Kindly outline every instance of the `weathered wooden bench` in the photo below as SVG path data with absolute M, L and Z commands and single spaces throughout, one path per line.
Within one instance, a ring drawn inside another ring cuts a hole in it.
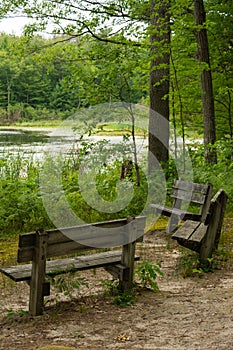
M 155 204 L 151 204 L 151 207 L 155 209 L 159 213 L 166 216 L 170 217 L 166 231 L 169 233 L 173 232 L 177 227 L 180 220 L 184 221 L 189 220 L 200 222 L 204 222 L 208 213 L 209 209 L 212 191 L 212 185 L 208 183 L 206 184 L 201 184 L 189 182 L 181 180 L 175 180 L 171 192 L 171 198 L 173 198 L 173 203 L 172 207 Z M 195 212 L 187 211 L 186 207 L 191 207 L 194 206 L 196 210 Z
M 199 260 L 202 262 L 208 261 L 208 258 L 211 258 L 213 251 L 217 249 L 220 237 L 221 231 L 227 200 L 227 195 L 224 190 L 220 189 L 211 200 L 211 201 L 208 213 L 206 217 L 205 222 L 198 222 L 191 220 L 187 220 L 172 236 L 173 239 L 177 240 L 178 243 L 183 246 L 199 253 Z
M 0 268 L 1 272 L 16 282 L 23 281 L 27 281 L 30 287 L 29 309 L 30 315 L 39 315 L 43 313 L 44 297 L 50 294 L 50 283 L 46 280 L 46 276 L 53 276 L 65 273 L 71 269 L 75 271 L 103 267 L 115 277 L 119 279 L 120 287 L 123 291 L 132 288 L 133 277 L 134 261 L 139 259 L 135 254 L 135 248 L 136 242 L 142 240 L 145 226 L 146 217 L 137 217 L 83 225 L 69 228 L 46 230 L 40 229 L 32 233 L 21 234 L 19 238 L 18 255 L 17 262 L 26 264 Z M 96 251 L 96 246 L 100 247 L 100 252 L 93 254 L 69 257 L 63 257 L 65 256 L 95 249 Z M 117 242 L 122 242 L 121 249 L 116 250 L 112 247 L 113 236 L 117 235 Z M 61 257 L 58 259 L 48 261 L 48 258 Z M 103 251 L 102 247 L 109 247 L 108 251 Z

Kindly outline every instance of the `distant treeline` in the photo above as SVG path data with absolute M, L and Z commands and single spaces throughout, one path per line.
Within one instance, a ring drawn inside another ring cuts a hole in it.
M 27 38 L 1 34 L 0 41 L 0 123 L 12 123 L 16 121 L 24 121 L 63 118 L 80 108 L 111 101 L 111 102 L 123 100 L 136 103 L 147 96 L 147 72 L 136 71 L 139 54 L 130 48 L 118 48 L 106 49 L 106 45 L 83 38 L 82 41 L 65 41 L 58 45 L 54 39 L 44 39 L 40 37 L 35 37 L 29 42 Z M 106 55 L 110 58 L 112 65 L 107 61 Z M 131 57 L 134 63 L 127 64 Z
M 71 40 L 64 36 L 47 39 L 37 36 L 30 38 L 23 36 L 19 37 L 1 33 L 0 38 L 0 124 L 11 124 L 16 122 L 63 119 L 80 109 L 88 106 L 119 101 L 123 101 L 149 105 L 149 91 L 150 57 L 148 46 L 146 42 L 142 42 L 142 46 L 111 44 L 92 39 L 88 36 L 78 37 Z M 181 122 L 186 131 L 196 130 L 203 134 L 203 123 L 200 78 L 201 67 L 196 59 L 197 49 L 193 42 L 193 34 L 191 30 L 183 31 L 181 27 L 173 25 L 174 32 L 171 44 L 170 85 L 170 120 L 178 127 Z M 232 138 L 233 122 L 232 109 L 233 91 L 232 64 L 233 58 L 232 35 L 232 26 L 228 20 L 230 15 L 226 14 L 226 20 L 229 25 L 220 22 L 221 18 L 218 13 L 209 11 L 208 21 L 210 28 L 209 43 L 214 91 L 217 138 L 226 137 Z

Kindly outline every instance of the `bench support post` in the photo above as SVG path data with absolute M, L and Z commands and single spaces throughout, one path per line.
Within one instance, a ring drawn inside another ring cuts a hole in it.
M 32 262 L 32 271 L 30 285 L 29 313 L 34 316 L 42 314 L 43 310 L 44 296 L 43 289 L 43 285 L 45 281 L 46 261 L 47 239 L 47 232 L 43 230 L 38 230 L 36 233 L 36 240 L 35 251 Z
M 203 242 L 200 249 L 199 255 L 200 261 L 204 262 L 205 261 L 212 256 L 212 252 L 217 249 L 220 237 L 226 205 L 227 199 L 228 197 L 224 190 L 219 190 L 216 194 L 211 201 L 210 210 L 210 216 L 208 220 L 209 222 L 206 234 Z
M 130 243 L 123 245 L 122 250 L 122 254 L 121 263 L 125 268 L 120 275 L 119 281 L 120 283 L 120 290 L 123 292 L 132 288 L 133 284 L 133 283 L 134 262 L 136 241 L 135 234 L 136 226 L 135 228 L 134 218 L 129 217 L 127 220 L 128 230 L 128 238 Z

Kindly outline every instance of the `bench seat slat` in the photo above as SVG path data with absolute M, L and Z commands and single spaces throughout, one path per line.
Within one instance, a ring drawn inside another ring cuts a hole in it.
M 53 229 L 47 230 L 48 234 L 49 234 L 48 239 L 48 244 L 59 243 L 65 243 L 71 240 L 77 240 L 77 233 L 80 239 L 84 234 L 84 237 L 95 230 L 95 228 L 113 228 L 120 227 L 126 225 L 126 219 L 116 219 L 118 220 L 106 221 L 97 223 L 81 225 L 72 227 L 68 227 L 57 229 Z M 30 233 L 24 233 L 19 236 L 19 247 L 32 246 L 35 244 L 35 231 Z M 144 220 L 144 217 L 138 217 L 137 220 L 142 221 Z
M 209 184 L 201 184 L 192 182 L 188 182 L 183 180 L 175 180 L 173 186 L 173 188 L 180 188 L 184 189 L 188 191 L 199 192 L 205 194 L 209 191 Z
M 111 241 L 110 232 L 113 236 L 117 232 L 119 237 L 123 237 L 128 233 L 127 229 L 127 225 L 116 227 L 112 227 L 110 231 L 107 227 L 98 227 L 90 225 L 86 227 L 79 227 L 79 226 L 72 228 L 68 229 L 50 230 L 47 231 L 48 237 L 48 246 L 61 245 L 65 247 L 66 244 L 67 248 L 69 243 L 75 244 L 73 242 L 79 242 L 75 249 L 78 249 L 88 245 L 88 242 L 93 245 L 93 237 L 98 237 L 98 242 L 108 243 Z M 25 248 L 29 247 L 29 248 L 34 246 L 35 242 L 36 233 L 30 233 L 28 234 L 24 234 L 20 235 L 19 240 L 19 248 Z
M 84 225 L 67 228 L 54 229 L 46 231 L 48 235 L 47 244 L 47 258 L 64 255 L 73 254 L 78 251 L 89 250 L 93 249 L 93 242 L 95 243 L 95 247 L 114 247 L 115 237 L 118 237 L 116 242 L 121 241 L 123 245 L 128 243 L 128 225 L 126 225 L 126 219 L 120 219 L 116 220 Z M 17 262 L 21 263 L 29 262 L 33 259 L 36 237 L 36 232 L 32 233 L 22 234 L 19 237 L 19 245 Z M 145 225 L 145 217 L 136 217 L 133 233 L 135 234 L 131 238 L 132 241 L 137 240 L 137 238 L 142 237 Z
M 180 199 L 189 201 L 200 204 L 204 204 L 205 202 L 206 195 L 204 194 L 193 192 L 189 192 L 183 189 L 179 188 L 180 189 L 173 189 L 171 195 L 172 198 L 178 198 Z
M 199 227 L 200 223 L 198 222 L 193 221 L 189 220 L 191 221 L 186 221 L 172 236 L 173 239 L 186 240 L 190 239 L 190 237 L 195 230 Z
M 64 255 L 77 253 L 75 252 L 79 251 L 83 251 L 88 250 L 94 249 L 93 248 L 86 246 L 84 246 L 78 243 L 72 241 L 61 244 L 56 244 L 48 246 L 47 251 L 47 258 L 51 258 L 51 257 Z M 27 262 L 33 260 L 34 248 L 32 245 L 31 247 L 19 248 L 18 250 L 18 254 L 17 261 L 20 262 Z
M 202 223 L 201 223 L 198 228 L 194 231 L 190 238 L 190 241 L 200 243 L 200 245 L 202 241 L 205 236 L 207 229 L 207 225 L 205 225 Z
M 176 240 L 181 245 L 197 252 L 199 252 L 199 251 L 207 230 L 207 226 L 202 223 L 189 220 L 188 219 L 172 236 L 172 238 Z
M 180 241 L 185 240 L 189 240 L 187 241 L 192 242 L 201 243 L 206 233 L 207 229 L 207 225 L 206 225 L 202 223 L 198 223 L 194 221 L 188 220 L 172 235 L 172 238 Z
M 199 221 L 201 218 L 201 214 L 184 211 L 180 209 L 172 207 L 158 205 L 156 204 L 151 204 L 151 207 L 156 208 L 156 210 L 162 214 L 162 215 L 169 216 L 169 217 L 173 214 L 179 216 L 181 219 L 186 220 L 190 220 Z
M 47 261 L 46 266 L 46 275 L 56 275 L 61 274 L 66 272 L 70 269 L 79 270 L 83 270 L 92 268 L 103 267 L 109 265 L 113 265 L 121 263 L 122 250 L 116 250 L 114 251 L 110 251 L 88 255 L 62 259 Z M 18 265 L 10 267 L 4 268 L 0 268 L 0 271 L 9 277 L 13 280 L 17 282 L 22 281 L 26 281 L 31 279 L 31 272 L 32 264 L 27 264 L 25 265 Z M 139 259 L 138 257 L 135 257 L 135 261 Z
M 170 197 L 173 198 L 173 202 L 172 206 L 157 205 L 157 203 L 150 205 L 155 208 L 157 212 L 163 215 L 170 217 L 167 227 L 166 232 L 171 233 L 177 229 L 179 221 L 181 220 L 185 221 L 190 220 L 196 221 L 205 222 L 207 216 L 209 211 L 212 190 L 212 186 L 210 183 L 202 184 L 195 183 L 182 180 L 175 180 L 171 189 Z M 196 209 L 191 209 L 193 204 Z M 184 206 L 186 203 L 186 207 Z

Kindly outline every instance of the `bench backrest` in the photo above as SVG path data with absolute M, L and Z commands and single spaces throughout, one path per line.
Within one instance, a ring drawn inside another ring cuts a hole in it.
M 201 216 L 201 221 L 203 221 L 207 215 L 209 209 L 212 191 L 212 185 L 208 183 L 207 184 L 203 184 L 188 182 L 181 180 L 175 180 L 172 188 L 171 197 L 174 198 L 173 207 L 180 209 L 183 201 L 187 202 L 190 204 L 197 204 L 199 207 L 199 213 Z
M 42 242 L 46 247 L 46 258 L 49 258 L 57 256 L 73 254 L 84 250 L 88 250 L 106 247 L 110 247 L 119 246 L 119 244 L 114 245 L 114 237 L 116 238 L 116 242 L 122 242 L 122 245 L 135 241 L 140 237 L 142 237 L 144 232 L 146 218 L 143 216 L 134 218 L 130 223 L 127 218 L 90 224 L 88 224 L 66 228 L 54 229 L 46 231 L 41 229 L 36 232 L 22 234 L 19 236 L 18 257 L 17 262 L 27 262 L 32 261 L 35 253 L 36 246 L 38 246 L 38 236 L 42 237 Z
M 221 233 L 226 206 L 228 197 L 227 193 L 222 189 L 220 189 L 214 196 L 211 200 L 211 202 L 209 212 L 209 218 L 208 216 L 205 224 L 208 225 L 208 232 L 213 240 L 214 242 L 214 248 L 217 249 Z
M 204 222 L 208 214 L 210 204 L 212 189 L 212 185 L 208 183 L 204 184 L 194 183 L 181 180 L 175 180 L 172 189 L 171 196 L 174 200 L 172 209 L 173 208 L 180 210 L 180 208 L 183 212 L 182 216 L 177 215 L 175 209 L 170 217 L 166 231 L 168 233 L 173 232 L 177 227 L 178 223 L 180 219 L 185 220 L 192 220 L 197 221 Z M 199 213 L 195 214 L 186 209 L 193 204 L 199 207 Z

